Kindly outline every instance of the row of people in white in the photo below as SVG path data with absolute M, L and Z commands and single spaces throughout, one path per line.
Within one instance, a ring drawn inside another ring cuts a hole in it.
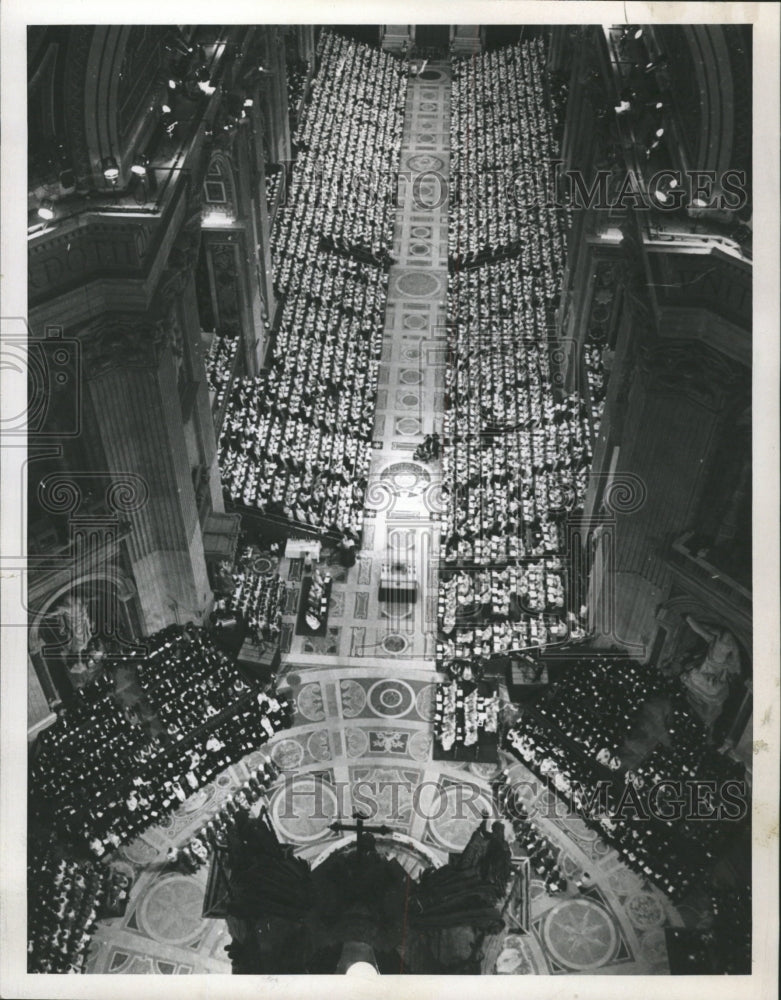
M 348 247 L 362 248 L 377 257 L 391 250 L 392 233 L 387 223 L 395 191 L 395 177 L 398 167 L 406 92 L 406 67 L 401 61 L 372 47 L 356 43 L 329 31 L 323 31 L 318 42 L 320 69 L 312 85 L 312 101 L 292 141 L 300 150 L 291 182 L 291 208 L 321 233 Z
M 320 69 L 313 83 L 312 96 L 293 141 L 298 149 L 286 202 L 277 214 L 272 240 L 275 263 L 275 286 L 284 303 L 269 370 L 257 378 L 243 380 L 234 390 L 220 440 L 222 481 L 227 500 L 326 531 L 359 530 L 366 479 L 370 462 L 370 439 L 376 396 L 388 276 L 376 261 L 385 260 L 392 239 L 392 172 L 398 168 L 406 74 L 394 58 L 325 31 L 319 40 Z M 354 175 L 347 184 L 341 168 L 348 161 Z
M 215 603 L 215 611 L 224 610 L 241 613 L 256 639 L 272 640 L 278 635 L 281 627 L 286 590 L 286 585 L 277 574 L 260 574 L 248 569 L 241 569 L 232 575 L 234 587 L 233 593 Z
M 561 213 L 553 204 L 555 193 L 553 167 L 558 151 L 546 95 L 545 76 L 546 70 L 545 43 L 539 38 L 489 52 L 454 65 L 452 93 L 451 133 L 451 181 L 459 194 L 449 235 L 450 257 L 465 263 L 484 253 L 494 254 L 509 246 L 519 248 L 526 256 L 524 269 L 546 269 L 546 265 L 563 254 L 565 235 Z
M 230 378 L 240 338 L 215 335 L 209 348 L 205 363 L 207 382 L 210 390 L 215 393 L 214 406 L 217 411 L 221 408 L 230 384 Z
M 230 796 L 190 838 L 186 843 L 179 847 L 171 847 L 167 854 L 168 863 L 180 866 L 187 872 L 194 872 L 208 862 L 211 852 L 214 848 L 227 846 L 229 834 L 239 812 L 249 812 L 254 802 L 266 796 L 266 790 L 279 774 L 279 770 L 267 757 L 262 762 L 237 791 Z
M 435 735 L 444 751 L 449 751 L 456 743 L 468 747 L 478 742 L 481 731 L 496 733 L 498 726 L 499 703 L 498 694 L 481 694 L 474 684 L 467 682 L 454 681 L 447 684 L 441 684 L 437 686 L 434 717 Z

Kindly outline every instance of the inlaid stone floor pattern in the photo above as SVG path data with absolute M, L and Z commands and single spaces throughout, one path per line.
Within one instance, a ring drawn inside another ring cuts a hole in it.
M 392 266 L 363 542 L 356 565 L 348 570 L 332 563 L 333 585 L 326 636 L 314 639 L 294 635 L 301 564 L 281 560 L 280 571 L 290 587 L 285 619 L 280 689 L 295 703 L 293 728 L 277 735 L 265 749 L 284 772 L 270 795 L 270 810 L 279 835 L 312 861 L 342 839 L 328 827 L 336 818 L 349 819 L 356 807 L 371 811 L 373 823 L 387 823 L 416 858 L 442 863 L 467 843 L 481 809 L 492 809 L 489 783 L 497 767 L 433 762 L 432 707 L 437 676 L 433 659 L 440 508 L 438 463 L 417 463 L 412 454 L 425 433 L 443 429 L 445 342 L 444 326 L 447 268 L 447 207 L 438 178 L 447 181 L 450 79 L 445 64 L 433 64 L 438 81 L 410 81 L 401 162 L 402 174 L 394 236 L 397 265 Z M 662 894 L 627 869 L 614 852 L 579 820 L 555 816 L 555 810 L 541 808 L 540 828 L 559 850 L 562 870 L 572 880 L 588 870 L 594 885 L 584 896 L 571 888 L 564 896 L 549 898 L 540 882 L 532 881 L 532 927 L 526 935 L 511 929 L 489 970 L 501 973 L 655 973 L 668 971 L 663 926 L 683 922 Z M 200 918 L 206 872 L 187 877 L 164 868 L 167 847 L 185 842 L 261 759 L 260 751 L 224 773 L 161 826 L 151 830 L 121 852 L 121 864 L 136 880 L 126 915 L 101 924 L 90 953 L 89 972 L 181 974 L 231 971 L 223 950 L 228 939 L 224 923 Z M 418 600 L 397 604 L 379 600 L 380 573 L 386 561 L 414 567 Z M 532 805 L 547 806 L 546 792 L 518 762 L 511 762 L 511 779 L 524 782 Z M 473 800 L 475 817 L 462 806 Z

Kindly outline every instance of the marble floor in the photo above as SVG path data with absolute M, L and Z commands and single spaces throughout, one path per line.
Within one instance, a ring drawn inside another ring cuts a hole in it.
M 294 724 L 264 748 L 285 773 L 269 797 L 277 833 L 311 861 L 339 847 L 345 837 L 328 829 L 335 819 L 349 820 L 358 807 L 394 830 L 390 838 L 411 864 L 439 863 L 464 846 L 483 808 L 491 809 L 490 780 L 499 768 L 489 765 L 434 762 L 432 712 L 437 675 L 434 663 L 441 475 L 436 463 L 418 463 L 412 456 L 424 433 L 442 429 L 446 343 L 447 206 L 437 177 L 447 177 L 450 80 L 446 64 L 431 64 L 439 79 L 409 82 L 399 193 L 381 369 L 370 484 L 367 493 L 362 551 L 349 571 L 334 564 L 327 634 L 319 639 L 294 635 L 301 565 L 282 560 L 279 569 L 291 589 L 286 607 L 280 687 L 295 703 Z M 553 899 L 533 880 L 530 932 L 509 928 L 502 949 L 492 955 L 485 972 L 551 974 L 647 974 L 668 972 L 664 926 L 683 924 L 680 915 L 659 891 L 627 869 L 613 851 L 579 820 L 557 815 L 549 793 L 516 761 L 509 762 L 513 781 L 521 781 L 544 814 L 538 824 L 557 848 L 563 873 L 572 880 L 588 870 L 594 883 L 585 895 L 573 889 Z M 189 974 L 230 972 L 223 949 L 227 939 L 223 922 L 200 918 L 206 873 L 188 877 L 164 868 L 168 846 L 185 842 L 261 759 L 260 751 L 231 768 L 182 807 L 165 825 L 152 829 L 122 851 L 118 863 L 137 879 L 126 915 L 100 924 L 90 956 L 88 972 Z M 380 572 L 386 561 L 414 566 L 418 600 L 399 604 L 379 600 Z

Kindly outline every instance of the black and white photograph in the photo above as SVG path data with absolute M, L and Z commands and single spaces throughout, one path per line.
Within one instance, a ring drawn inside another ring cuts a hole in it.
M 777 969 L 779 639 L 778 635 L 778 7 L 732 4 L 650 4 L 489 4 L 433 8 L 460 24 L 343 24 L 371 7 L 312 6 L 310 20 L 267 5 L 226 10 L 176 4 L 5 11 L 3 69 L 2 462 L 3 815 L 2 932 L 7 996 L 221 995 L 268 980 L 291 996 L 309 995 L 308 977 L 351 976 L 346 996 L 406 996 L 418 977 L 448 977 L 455 996 L 484 986 L 451 977 L 534 976 L 490 995 L 630 996 L 643 976 L 643 996 L 690 995 L 771 998 Z M 217 977 L 189 992 L 160 976 Z M 397 9 L 425 21 L 428 7 Z

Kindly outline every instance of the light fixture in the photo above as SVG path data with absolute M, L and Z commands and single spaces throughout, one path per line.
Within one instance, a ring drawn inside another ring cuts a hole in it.
M 103 173 L 105 179 L 113 183 L 117 182 L 120 173 L 118 163 L 114 157 L 104 157 L 101 164 Z
M 130 168 L 132 173 L 138 176 L 146 176 L 149 161 L 148 157 L 142 154 L 138 154 L 134 159 Z
M 253 99 L 249 98 L 246 98 L 243 105 L 245 108 L 249 108 L 253 107 L 254 103 Z
M 162 104 L 161 109 L 162 113 L 166 115 L 171 114 L 172 110 L 170 106 L 167 104 Z
M 707 201 L 700 197 L 693 198 L 693 205 L 698 208 L 707 208 Z
M 655 134 L 656 138 L 661 138 L 664 134 L 665 130 L 662 126 L 655 131 Z
M 345 975 L 360 978 L 373 978 L 379 974 L 375 966 L 365 961 L 358 961 L 351 964 L 346 970 Z
M 635 40 L 639 40 L 642 37 L 643 33 L 643 29 L 644 28 L 640 27 L 635 30 L 633 38 L 634 37 Z
M 170 78 L 168 81 L 168 86 L 170 90 L 174 90 L 176 89 L 178 85 L 178 81 L 174 78 Z
M 37 210 L 37 215 L 45 221 L 50 221 L 55 217 L 54 205 L 50 198 L 42 200 Z
M 655 198 L 662 204 L 667 204 L 671 200 L 669 195 L 664 191 L 660 189 L 655 190 Z
M 199 81 L 197 85 L 202 92 L 208 96 L 214 94 L 216 87 L 211 84 L 207 79 L 206 81 Z

